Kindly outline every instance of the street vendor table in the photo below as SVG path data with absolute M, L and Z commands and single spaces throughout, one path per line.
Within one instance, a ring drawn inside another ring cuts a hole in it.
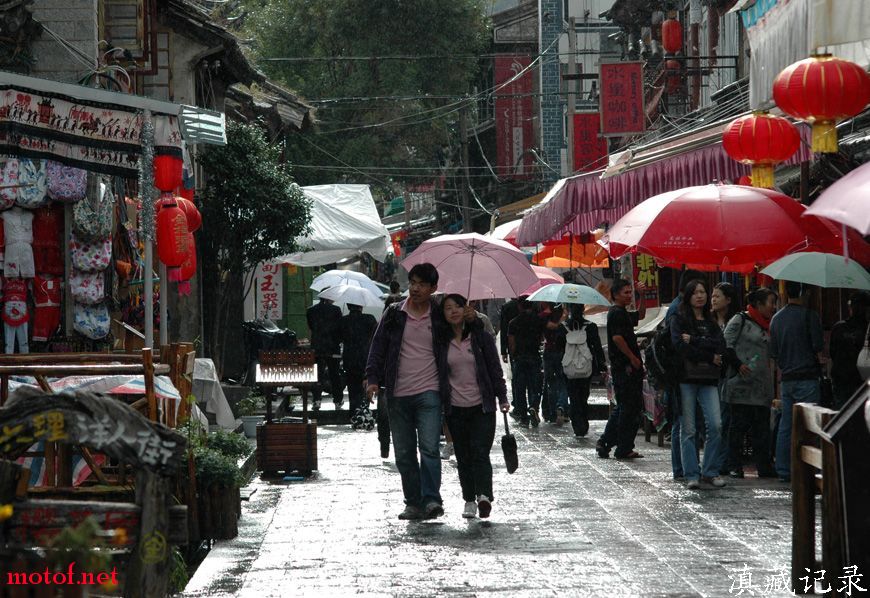
M 266 398 L 266 421 L 257 427 L 257 469 L 267 473 L 300 471 L 307 474 L 317 469 L 317 436 L 316 421 L 309 421 L 308 404 L 308 394 L 317 383 L 317 374 L 312 352 L 304 351 L 262 351 L 255 372 L 255 382 Z M 277 388 L 294 387 L 300 391 L 302 398 L 302 421 L 287 422 L 283 421 L 273 422 L 272 399 Z

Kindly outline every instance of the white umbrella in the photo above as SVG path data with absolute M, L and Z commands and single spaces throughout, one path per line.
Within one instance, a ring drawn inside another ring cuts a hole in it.
M 330 270 L 316 277 L 312 282 L 311 289 L 317 291 L 321 291 L 329 287 L 344 285 L 353 286 L 363 288 L 375 295 L 380 295 L 382 291 L 375 282 L 365 275 L 361 273 L 349 270 Z
M 336 286 L 333 286 L 320 293 L 318 297 L 330 300 L 339 306 L 348 304 L 357 305 L 364 307 L 379 307 L 383 308 L 383 301 L 377 296 L 367 289 L 361 287 L 344 284 Z
M 776 279 L 805 283 L 826 288 L 844 288 L 870 290 L 870 276 L 862 266 L 853 260 L 848 261 L 841 255 L 813 252 L 806 252 L 786 255 L 763 269 L 761 273 Z

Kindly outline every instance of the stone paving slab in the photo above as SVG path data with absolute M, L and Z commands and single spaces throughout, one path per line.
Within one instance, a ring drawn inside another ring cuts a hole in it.
M 490 520 L 462 520 L 462 503 L 454 459 L 444 463 L 442 487 L 446 516 L 433 522 L 402 522 L 395 517 L 403 507 L 399 476 L 393 463 L 380 460 L 376 434 L 330 425 L 318 429 L 320 471 L 303 483 L 280 483 L 254 480 L 257 491 L 244 506 L 238 539 L 217 543 L 189 583 L 184 597 L 231 596 L 263 598 L 273 596 L 613 596 L 668 597 L 727 596 L 739 569 L 746 565 L 752 573 L 757 596 L 765 580 L 789 564 L 791 537 L 791 492 L 777 480 L 731 480 L 726 488 L 690 491 L 671 479 L 669 446 L 660 448 L 638 436 L 637 447 L 647 457 L 633 462 L 597 458 L 593 445 L 605 422 L 595 421 L 587 439 L 576 439 L 568 427 L 517 428 L 520 468 L 513 476 L 506 473 L 497 439 L 493 451 L 496 498 Z

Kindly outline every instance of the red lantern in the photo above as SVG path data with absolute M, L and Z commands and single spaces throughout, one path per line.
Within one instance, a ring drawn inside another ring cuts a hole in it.
M 837 141 L 836 124 L 838 120 L 854 116 L 861 112 L 870 100 L 870 75 L 857 64 L 822 53 L 797 62 L 785 68 L 776 78 L 773 85 L 773 96 L 776 103 L 784 112 L 796 118 L 812 123 L 812 148 L 814 152 L 837 153 Z
M 683 43 L 683 36 L 682 27 L 679 21 L 675 19 L 669 18 L 662 23 L 662 45 L 668 54 L 675 54 L 682 50 Z
M 669 94 L 677 93 L 680 89 L 682 84 L 681 72 L 681 66 L 678 60 L 670 59 L 665 62 L 666 78 L 666 92 Z
M 189 232 L 187 237 L 188 241 L 188 253 L 184 262 L 180 267 L 171 269 L 169 273 L 169 279 L 178 283 L 178 291 L 180 295 L 186 295 L 190 294 L 190 286 L 189 281 L 195 276 L 197 268 L 197 261 L 195 241 L 193 233 Z
M 723 133 L 723 148 L 731 158 L 742 163 L 752 165 L 751 175 L 753 186 L 770 188 L 774 186 L 773 166 L 791 157 L 800 146 L 800 136 L 795 126 L 785 118 L 770 115 L 766 112 L 760 111 L 736 119 L 728 125 Z
M 182 177 L 183 161 L 178 157 L 167 155 L 158 155 L 154 157 L 154 186 L 162 192 L 170 192 L 182 185 Z
M 180 267 L 186 259 L 189 251 L 188 242 L 188 227 L 187 218 L 184 212 L 175 202 L 174 198 L 164 200 L 157 215 L 157 239 L 158 257 L 163 264 L 170 267 Z
M 159 213 L 162 207 L 166 204 L 174 204 L 184 212 L 187 220 L 187 224 L 189 232 L 194 232 L 200 228 L 202 223 L 202 217 L 200 212 L 193 202 L 187 200 L 182 197 L 176 197 L 166 194 L 155 202 L 155 212 Z
M 177 194 L 178 195 L 189 201 L 194 202 L 194 194 L 195 190 L 193 188 L 187 189 L 189 188 L 180 187 Z

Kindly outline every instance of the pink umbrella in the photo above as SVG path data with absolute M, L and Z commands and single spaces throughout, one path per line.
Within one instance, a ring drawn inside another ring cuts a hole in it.
M 408 271 L 415 265 L 428 262 L 435 266 L 439 274 L 438 290 L 444 293 L 458 293 L 470 300 L 477 299 L 508 298 L 516 297 L 538 280 L 524 253 L 507 242 L 488 238 L 476 233 L 452 235 L 442 235 L 425 241 L 400 264 Z
M 541 266 L 532 265 L 531 267 L 538 279 L 538 280 L 524 291 L 521 295 L 529 295 L 549 284 L 564 284 L 564 278 L 552 270 L 548 268 Z
M 803 215 L 808 216 L 821 216 L 855 228 L 863 235 L 870 235 L 870 162 L 857 168 L 846 175 L 826 189 Z
M 503 240 L 515 246 L 518 246 L 516 239 L 517 230 L 522 222 L 522 220 L 516 220 L 498 226 L 491 232 L 489 236 L 494 239 Z

